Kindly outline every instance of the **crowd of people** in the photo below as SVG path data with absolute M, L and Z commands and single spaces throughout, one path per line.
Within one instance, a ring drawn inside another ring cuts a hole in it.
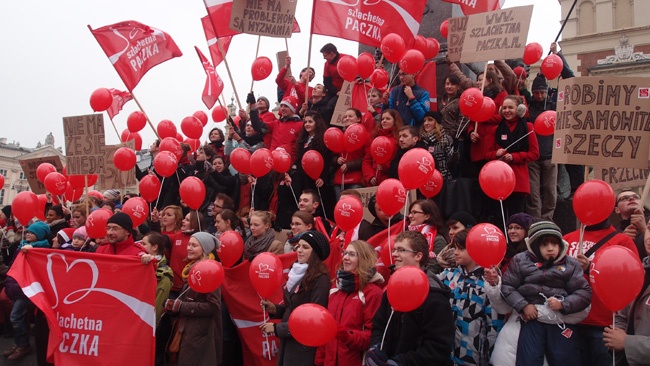
M 324 82 L 307 88 L 316 70 L 303 68 L 297 78 L 286 77 L 291 58 L 277 76 L 279 117 L 271 113 L 269 98 L 247 95 L 248 110 L 241 110 L 225 133 L 217 127 L 209 132 L 209 142 L 195 151 L 185 145 L 174 179 L 165 179 L 148 221 L 134 228 L 132 217 L 121 211 L 123 203 L 135 196 L 108 189 L 102 199 L 88 196 L 72 207 L 48 202 L 44 219 L 25 224 L 15 221 L 9 205 L 2 208 L 2 263 L 10 268 L 17 254 L 37 247 L 140 257 L 143 263 L 156 262 L 156 365 L 243 365 L 241 338 L 219 289 L 203 294 L 187 287 L 191 268 L 204 259 L 219 259 L 220 238 L 227 232 L 236 232 L 244 242 L 244 251 L 235 265 L 255 259 L 262 252 L 297 255 L 289 270 L 281 302 L 261 301 L 271 319 L 258 325 L 262 333 L 279 337 L 278 365 L 543 365 L 610 365 L 613 355 L 631 365 L 646 365 L 650 359 L 649 282 L 650 229 L 639 195 L 627 189 L 617 195 L 614 211 L 622 220 L 618 229 L 607 220 L 587 227 L 583 239 L 577 231 L 563 234 L 553 218 L 557 196 L 557 166 L 551 163 L 552 137 L 535 135 L 531 123 L 543 111 L 555 108 L 554 93 L 541 73 L 535 77 L 528 91 L 526 69 L 495 60 L 475 82 L 461 73 L 457 65 L 450 63 L 438 111 L 430 111 L 428 92 L 416 84 L 416 75 L 398 72 L 399 84 L 389 90 L 368 89 L 368 109 L 347 109 L 342 130 L 359 123 L 373 139 L 382 135 L 390 140 L 395 154 L 388 162 L 377 163 L 369 151 L 370 141 L 355 151 L 333 152 L 324 141 L 343 81 L 335 69 L 341 55 L 331 43 L 321 49 L 325 61 Z M 444 180 L 444 190 L 431 200 L 420 196 L 401 213 L 388 217 L 373 195 L 367 205 L 373 220 L 362 220 L 355 229 L 344 231 L 332 220 L 334 205 L 343 196 L 362 197 L 356 188 L 378 186 L 384 179 L 399 178 L 398 167 L 403 154 L 417 146 L 429 150 Z M 468 231 L 480 222 L 501 222 L 501 211 L 478 188 L 478 172 L 487 161 L 499 159 L 509 164 L 517 176 L 514 192 L 505 201 L 507 249 L 501 265 L 483 269 L 467 252 Z M 589 269 L 595 254 L 612 245 L 627 247 L 643 261 L 646 272 L 643 290 L 628 307 L 616 315 L 616 327 L 612 323 L 612 315 L 589 284 Z M 0 321 L 16 343 L 3 355 L 13 361 L 33 352 L 29 338 L 32 321 L 38 364 L 44 366 L 49 331 L 42 312 L 34 308 L 14 279 L 6 277 L 0 296 Z M 336 336 L 321 347 L 308 347 L 294 339 L 287 321 L 293 310 L 306 302 L 325 306 L 337 322 Z M 425 272 L 430 290 L 421 305 L 409 312 L 394 311 L 385 290 L 392 272 L 409 265 Z M 239 173 L 229 163 L 231 151 L 239 147 L 253 152 L 261 148 L 283 149 L 291 155 L 292 167 L 286 174 L 271 172 L 259 178 Z M 477 124 L 461 114 L 458 101 L 464 88 L 475 86 L 494 100 L 498 110 L 488 121 Z M 179 183 L 188 176 L 198 177 L 206 186 L 206 197 L 199 210 L 192 210 L 180 200 Z M 112 211 L 104 238 L 91 238 L 84 224 L 90 211 L 102 208 Z M 319 151 L 325 165 L 317 180 L 307 175 L 301 158 L 311 150 Z M 582 183 L 585 168 L 566 165 L 573 191 Z M 154 165 L 138 171 L 138 179 L 157 172 Z M 392 228 L 389 254 L 381 254 Z M 160 147 L 157 139 L 148 150 L 155 156 Z M 566 63 L 562 77 L 574 76 Z M 277 234 L 282 228 L 289 232 L 286 241 Z

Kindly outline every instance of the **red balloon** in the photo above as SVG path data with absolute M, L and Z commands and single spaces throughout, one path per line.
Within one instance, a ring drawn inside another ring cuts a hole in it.
M 303 156 L 301 162 L 303 169 L 308 176 L 315 181 L 315 180 L 319 179 L 321 174 L 324 167 L 324 161 L 321 154 L 316 150 L 308 150 Z
M 206 113 L 204 111 L 200 110 L 193 113 L 192 116 L 195 117 L 201 122 L 202 126 L 203 127 L 205 127 L 207 125 L 208 121 L 208 117 Z
M 291 313 L 288 320 L 289 329 L 292 337 L 301 344 L 308 347 L 317 347 L 325 345 L 337 335 L 337 325 L 336 321 L 329 310 L 320 305 L 313 303 L 306 303 L 295 308 Z
M 399 61 L 406 51 L 406 46 L 403 38 L 399 34 L 393 33 L 389 33 L 382 39 L 380 47 L 385 59 L 392 63 L 395 63 Z
M 135 140 L 134 141 L 135 146 L 134 147 L 136 151 L 138 151 L 142 149 L 142 138 L 138 132 L 131 132 L 127 129 L 126 129 L 122 132 L 121 137 L 121 142 L 126 142 L 131 140 Z
M 113 163 L 118 170 L 124 171 L 128 171 L 132 169 L 135 165 L 137 160 L 136 155 L 134 151 L 127 147 L 121 147 L 115 151 L 113 158 Z
M 291 159 L 291 154 L 287 153 L 285 149 L 281 148 L 277 148 L 271 153 L 273 162 L 273 170 L 279 173 L 283 174 L 289 171 L 292 162 Z
M 336 127 L 330 127 L 325 131 L 324 138 L 324 142 L 327 148 L 333 152 L 337 154 L 343 152 L 345 148 L 343 142 L 344 138 L 343 131 Z
M 134 111 L 128 116 L 127 121 L 127 127 L 130 132 L 138 132 L 142 130 L 146 125 L 147 119 L 146 121 L 146 116 L 143 112 L 139 111 Z
M 64 197 L 67 201 L 74 202 L 80 199 L 83 193 L 83 187 L 75 187 L 69 182 L 68 182 L 66 187 L 66 191 L 64 195 Z
M 93 91 L 90 97 L 90 105 L 94 112 L 101 112 L 106 110 L 112 105 L 113 99 L 112 94 L 109 89 L 105 88 L 99 88 Z
M 471 116 L 472 115 L 480 110 L 484 99 L 482 92 L 477 88 L 473 87 L 465 90 L 461 95 L 459 102 L 459 107 L 462 113 L 467 116 Z
M 44 194 L 39 194 L 38 196 L 37 194 L 38 204 L 38 208 L 36 213 L 36 217 L 41 221 L 45 221 L 45 208 L 47 201 L 47 196 Z
M 463 2 L 459 3 L 461 10 L 465 16 L 470 16 L 468 15 L 500 10 L 500 0 L 483 0 L 481 1 L 467 2 Z
M 408 74 L 415 74 L 420 71 L 423 67 L 425 62 L 425 58 L 423 53 L 418 50 L 412 49 L 405 52 L 399 62 L 400 69 L 404 72 Z
M 254 81 L 258 81 L 266 79 L 271 73 L 273 68 L 272 62 L 269 58 L 264 56 L 260 56 L 254 61 L 251 67 L 251 73 Z
M 498 265 L 504 258 L 506 250 L 506 239 L 502 231 L 497 227 L 488 223 L 480 223 L 471 228 L 467 235 L 466 244 L 467 251 L 474 262 L 485 268 Z
M 561 58 L 555 54 L 551 54 L 545 58 L 542 62 L 541 67 L 542 74 L 548 79 L 554 79 L 560 76 L 563 68 L 563 62 Z
M 3 175 L 0 175 L 0 187 L 4 187 L 5 180 Z
M 206 189 L 204 184 L 199 178 L 191 176 L 184 179 L 181 183 L 179 189 L 180 196 L 183 202 L 187 204 L 191 209 L 198 210 L 204 202 L 206 193 Z
M 368 52 L 363 52 L 357 57 L 357 61 L 358 73 L 363 79 L 368 79 L 372 74 L 375 69 L 375 60 L 373 56 Z
M 422 148 L 413 148 L 404 154 L 398 165 L 398 175 L 400 180 L 406 189 L 414 189 L 418 188 L 427 182 L 432 176 L 435 169 L 435 162 L 431 154 L 426 150 Z
M 340 76 L 345 80 L 350 82 L 355 80 L 355 79 L 358 74 L 358 66 L 357 61 L 354 57 L 347 55 L 341 57 L 337 63 L 337 70 Z
M 53 194 L 58 196 L 64 194 L 67 188 L 67 179 L 60 173 L 56 172 L 52 172 L 47 175 L 43 183 L 44 183 L 46 189 Z
M 12 202 L 12 211 L 13 215 L 17 218 L 21 225 L 26 226 L 34 216 L 36 216 L 38 211 L 39 201 L 37 195 L 30 191 L 22 191 L 15 196 Z
M 388 73 L 383 69 L 375 69 L 371 75 L 370 77 L 370 81 L 374 88 L 381 89 L 383 88 L 387 85 L 389 77 L 388 78 Z
M 229 268 L 236 264 L 241 259 L 244 249 L 244 242 L 240 234 L 234 231 L 225 231 L 219 238 L 220 246 L 217 250 L 218 256 L 224 266 Z
M 150 174 L 148 174 L 141 179 L 138 185 L 139 191 L 141 196 L 148 202 L 152 202 L 156 200 L 159 194 L 161 187 L 161 183 L 157 176 Z
M 440 24 L 440 28 L 439 29 L 441 34 L 444 39 L 448 38 L 448 27 L 449 19 L 445 20 Z
M 555 127 L 556 121 L 556 115 L 557 117 L 556 111 L 549 110 L 541 113 L 535 120 L 534 125 L 534 129 L 537 134 L 541 136 L 549 136 L 554 134 Z
M 178 132 L 177 131 L 175 138 L 179 143 L 183 141 L 184 141 L 184 137 Z
M 345 151 L 350 152 L 356 151 L 360 149 L 365 145 L 368 138 L 368 133 L 365 127 L 360 123 L 356 123 L 347 127 L 344 133 L 344 143 Z
M 574 194 L 572 203 L 575 215 L 582 223 L 588 226 L 597 224 L 603 221 L 609 217 L 616 202 L 616 198 L 613 190 L 609 184 L 601 180 L 593 179 L 585 182 L 578 187 Z
M 99 199 L 100 200 L 104 200 L 103 195 L 102 193 L 97 190 L 89 190 L 87 194 L 88 197 L 95 197 Z
M 217 106 L 212 110 L 212 118 L 214 122 L 221 122 L 225 120 L 227 115 L 228 115 L 228 112 L 225 107 Z
M 417 35 L 414 40 L 412 48 L 416 50 L 418 50 L 424 55 L 428 54 L 427 53 L 427 41 L 425 37 L 421 35 Z
M 493 99 L 489 97 L 484 97 L 483 102 L 480 109 L 472 116 L 468 116 L 473 120 L 477 122 L 485 122 L 489 120 L 496 112 L 496 106 Z
M 497 200 L 503 200 L 510 196 L 514 189 L 516 181 L 514 172 L 511 166 L 504 162 L 499 160 L 493 160 L 484 165 L 479 174 L 479 180 L 480 186 L 484 193 L 491 198 Z
M 251 153 L 247 150 L 243 148 L 237 148 L 232 151 L 230 157 L 230 161 L 235 170 L 242 174 L 251 174 L 251 168 L 250 163 Z
M 372 142 L 370 146 L 370 152 L 373 159 L 379 164 L 385 164 L 392 160 L 395 153 L 396 145 L 386 136 L 377 136 Z
M 36 172 L 37 178 L 40 182 L 44 182 L 44 181 L 47 176 L 48 175 L 53 172 L 56 172 L 56 168 L 52 164 L 48 163 L 41 163 L 37 168 Z
M 344 196 L 335 204 L 334 213 L 335 222 L 342 231 L 347 231 L 352 230 L 360 223 L 363 218 L 363 206 L 360 200 L 353 196 Z
M 187 137 L 184 141 L 184 143 L 190 146 L 191 151 L 196 151 L 201 147 L 201 143 L 200 139 L 194 139 Z
M 271 151 L 265 148 L 262 148 L 255 151 L 251 156 L 250 160 L 251 174 L 255 177 L 259 178 L 269 173 L 273 168 L 274 163 Z
M 159 145 L 159 150 L 169 152 L 175 155 L 176 158 L 180 160 L 184 153 L 179 141 L 176 138 L 166 137 L 162 139 Z
M 637 254 L 625 247 L 618 245 L 612 245 L 597 251 L 591 264 L 589 274 L 590 280 L 590 284 L 593 288 L 594 292 L 606 307 L 613 312 L 617 312 L 625 307 L 635 299 L 642 289 L 644 280 L 644 271 L 643 266 Z
M 110 210 L 101 208 L 91 212 L 86 221 L 85 224 L 87 232 L 90 238 L 96 239 L 105 237 L 107 233 L 106 229 L 106 225 L 108 220 L 113 214 Z
M 149 207 L 147 202 L 144 198 L 140 197 L 134 197 L 129 199 L 123 204 L 122 208 L 122 212 L 126 213 L 131 219 L 133 223 L 133 227 L 137 227 L 144 223 L 149 215 Z
M 543 54 L 543 48 L 538 42 L 533 42 L 526 45 L 525 48 L 523 58 L 524 63 L 528 65 L 532 65 L 540 60 Z
M 162 176 L 166 178 L 174 175 L 178 167 L 178 160 L 176 156 L 170 152 L 166 151 L 160 151 L 154 159 L 154 168 L 157 173 Z
M 224 277 L 224 271 L 221 264 L 214 260 L 206 259 L 207 260 L 202 260 L 195 264 L 190 270 L 188 278 L 188 286 L 193 290 L 199 293 L 209 293 L 217 289 L 223 283 Z
M 421 269 L 413 266 L 406 266 L 399 269 L 392 274 L 387 285 L 387 297 L 391 306 L 395 311 L 402 312 L 409 312 L 416 309 L 423 304 L 427 297 L 429 292 L 429 282 L 425 272 Z
M 442 190 L 444 182 L 441 172 L 436 169 L 433 174 L 431 178 L 423 185 L 419 189 L 422 194 L 427 198 L 431 198 L 437 195 Z
M 440 45 L 438 41 L 434 38 L 427 38 L 426 40 L 427 46 L 426 50 L 424 53 L 425 58 L 427 59 L 431 59 L 438 55 L 440 49 Z
M 193 116 L 189 116 L 184 118 L 181 122 L 181 130 L 187 137 L 196 139 L 200 139 L 202 135 L 203 131 L 203 125 L 199 119 Z M 183 141 L 182 139 L 179 141 Z
M 173 122 L 169 120 L 165 119 L 159 122 L 157 126 L 157 132 L 160 139 L 163 139 L 167 137 L 175 138 L 177 133 L 177 129 Z
M 376 200 L 378 205 L 387 216 L 393 216 L 402 210 L 406 204 L 407 192 L 402 183 L 398 180 L 393 178 L 389 178 L 380 183 L 376 192 Z
M 253 287 L 262 298 L 267 298 L 270 296 L 281 287 L 283 280 L 283 268 L 281 260 L 274 254 L 267 252 L 263 252 L 256 256 L 252 261 L 249 268 L 249 278 Z

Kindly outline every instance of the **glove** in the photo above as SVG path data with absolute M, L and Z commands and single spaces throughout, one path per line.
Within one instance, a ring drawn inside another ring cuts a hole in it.
M 248 93 L 247 98 L 246 100 L 247 104 L 252 104 L 256 103 L 256 100 L 254 96 L 253 92 L 249 92 L 251 93 Z
M 351 339 L 351 335 L 349 331 L 344 327 L 340 325 L 339 324 L 337 331 L 336 338 L 339 340 L 344 343 L 348 343 Z
M 379 345 L 378 344 L 371 347 L 366 354 L 365 361 L 367 366 L 387 366 L 389 361 L 387 356 L 384 352 L 379 349 Z
M 165 303 L 165 304 L 164 308 L 166 312 L 172 312 L 176 313 L 179 312 L 182 304 L 182 301 L 178 299 L 167 299 Z

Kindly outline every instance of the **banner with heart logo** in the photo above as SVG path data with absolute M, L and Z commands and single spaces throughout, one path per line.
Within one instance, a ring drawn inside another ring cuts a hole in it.
M 154 364 L 155 334 L 155 296 L 156 280 L 154 264 L 143 265 L 137 256 L 120 256 L 45 249 L 31 249 L 27 254 L 19 253 L 8 274 L 16 280 L 25 294 L 46 316 L 50 330 L 48 349 L 48 361 L 60 365 L 113 365 L 126 364 L 149 365 Z

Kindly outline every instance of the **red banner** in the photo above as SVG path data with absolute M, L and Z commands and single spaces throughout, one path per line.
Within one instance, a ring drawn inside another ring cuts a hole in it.
M 312 33 L 317 34 L 338 37 L 374 47 L 379 47 L 383 36 L 390 33 L 395 33 L 402 36 L 407 45 L 411 44 L 418 32 L 427 0 L 374 0 L 370 1 L 352 0 L 314 0 L 314 5 L 312 21 Z
M 128 90 L 132 91 L 146 73 L 155 66 L 172 58 L 182 56 L 181 52 L 171 37 L 166 33 L 158 29 L 133 21 L 126 21 L 106 26 L 94 30 L 89 26 L 90 30 L 124 82 Z
M 454 4 L 460 5 L 462 11 L 465 16 L 485 12 L 500 10 L 505 0 L 442 0 L 442 1 Z
M 428 62 L 423 68 L 421 72 L 417 75 L 416 80 L 417 84 L 429 92 L 430 100 L 430 111 L 438 111 L 437 102 L 437 70 L 435 62 Z
M 202 100 L 208 109 L 212 109 L 212 108 L 217 101 L 219 96 L 222 92 L 224 87 L 224 83 L 217 73 L 214 67 L 210 63 L 200 50 L 199 48 L 195 46 L 198 55 L 203 65 L 204 70 L 207 76 L 205 86 L 202 95 Z
M 225 268 L 225 279 L 222 286 L 222 295 L 227 306 L 231 317 L 238 330 L 242 346 L 244 366 L 276 366 L 279 347 L 279 339 L 274 336 L 265 337 L 258 327 L 264 322 L 264 315 L 260 304 L 261 298 L 251 284 L 249 277 L 250 261 L 245 261 L 232 268 Z M 279 256 L 283 265 L 283 271 L 287 275 L 291 265 L 296 259 L 296 252 Z M 282 290 L 280 286 L 269 300 L 275 303 L 279 303 L 283 300 Z
M 46 316 L 50 330 L 48 350 L 48 361 L 67 366 L 102 365 L 152 365 L 154 361 L 155 339 L 155 296 L 156 280 L 154 264 L 143 265 L 137 256 L 120 256 L 45 249 L 31 249 L 26 255 L 20 253 L 8 274 L 16 280 L 25 294 Z
M 208 16 L 211 21 L 215 33 L 219 38 L 241 34 L 239 31 L 230 29 L 229 25 L 232 11 L 232 0 L 204 0 L 204 3 L 208 12 Z M 300 28 L 296 20 L 294 19 L 292 33 L 300 33 Z M 213 58 L 213 62 L 217 63 Z
M 128 92 L 115 89 L 111 88 L 110 90 L 113 97 L 113 102 L 111 106 L 106 110 L 111 120 L 120 112 L 125 104 L 129 101 L 133 99 L 132 95 Z
M 232 36 L 219 37 L 219 43 L 220 41 L 223 50 L 223 54 L 219 49 L 216 35 L 212 24 L 208 16 L 204 16 L 201 20 L 204 32 L 209 49 L 211 57 L 214 67 L 218 66 L 223 60 L 228 51 L 232 38 Z

